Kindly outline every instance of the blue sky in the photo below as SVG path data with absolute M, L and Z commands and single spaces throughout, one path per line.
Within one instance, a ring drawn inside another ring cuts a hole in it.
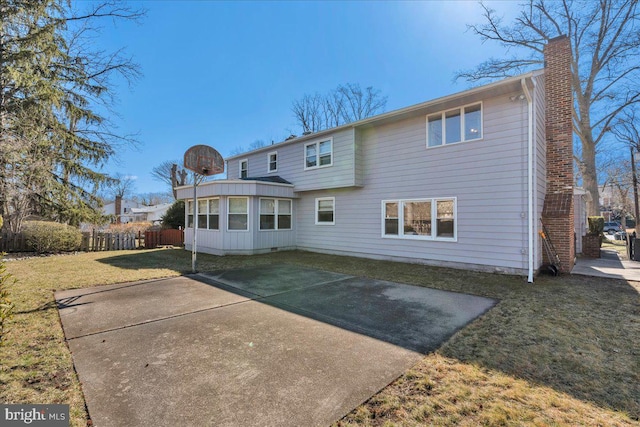
M 120 133 L 138 133 L 140 147 L 125 148 L 103 170 L 136 177 L 136 193 L 165 191 L 163 184 L 150 178 L 151 169 L 166 160 L 180 159 L 191 145 L 204 144 L 214 147 L 225 157 L 238 147 L 246 147 L 255 140 L 281 141 L 292 132 L 298 133 L 291 111 L 291 102 L 307 93 L 325 93 L 340 84 L 357 83 L 363 87 L 372 86 L 388 97 L 387 112 L 468 88 L 468 82 L 453 80 L 456 70 L 472 68 L 491 56 L 499 57 L 505 54 L 504 49 L 494 43 L 481 44 L 479 38 L 466 31 L 466 24 L 481 22 L 480 6 L 474 1 L 377 2 L 266 2 L 150 1 L 130 4 L 147 9 L 147 15 L 140 24 L 120 22 L 106 27 L 99 42 L 102 48 L 109 50 L 124 48 L 141 67 L 143 75 L 133 87 L 123 84 L 117 86 L 116 124 Z M 517 3 L 503 1 L 488 3 L 509 18 L 517 8 Z

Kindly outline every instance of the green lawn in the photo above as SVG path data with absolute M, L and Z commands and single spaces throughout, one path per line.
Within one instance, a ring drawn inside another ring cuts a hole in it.
M 278 263 L 290 263 L 349 274 L 498 298 L 499 304 L 482 317 L 457 333 L 436 352 L 425 356 L 421 362 L 336 424 L 347 425 L 640 425 L 640 284 L 616 280 L 575 276 L 539 277 L 533 285 L 527 284 L 523 278 L 423 266 L 299 252 L 284 252 L 250 257 L 219 257 L 199 255 L 199 270 L 206 271 Z M 11 291 L 16 308 L 6 345 L 0 349 L 0 403 L 67 403 L 71 405 L 72 425 L 83 426 L 88 422 L 83 398 L 53 300 L 53 291 L 177 275 L 190 269 L 190 253 L 176 249 L 108 252 L 34 258 L 7 262 L 7 269 L 19 280 Z

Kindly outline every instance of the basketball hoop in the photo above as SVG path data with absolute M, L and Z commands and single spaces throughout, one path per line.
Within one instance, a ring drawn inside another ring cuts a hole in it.
M 184 155 L 184 167 L 194 172 L 193 195 L 193 230 L 192 253 L 192 272 L 196 274 L 197 246 L 198 210 L 197 197 L 197 186 L 198 182 L 197 175 L 208 176 L 219 174 L 224 172 L 224 160 L 217 150 L 209 146 L 203 145 L 196 145 L 189 148 Z
M 224 159 L 217 150 L 209 146 L 203 145 L 196 145 L 189 148 L 184 155 L 184 167 L 200 175 L 209 176 L 219 174 L 224 172 Z

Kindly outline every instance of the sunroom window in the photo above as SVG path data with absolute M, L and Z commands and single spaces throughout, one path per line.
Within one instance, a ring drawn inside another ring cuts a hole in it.
M 291 200 L 280 199 L 260 198 L 260 230 L 287 230 L 291 229 Z
M 248 230 L 248 198 L 244 197 L 228 197 L 228 229 L 238 231 Z

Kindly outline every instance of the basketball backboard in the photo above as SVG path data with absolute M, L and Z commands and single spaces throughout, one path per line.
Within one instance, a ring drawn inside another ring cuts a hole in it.
M 184 166 L 185 168 L 204 176 L 209 176 L 219 174 L 224 172 L 224 160 L 218 151 L 211 147 L 206 145 L 196 145 L 189 148 L 184 155 Z

